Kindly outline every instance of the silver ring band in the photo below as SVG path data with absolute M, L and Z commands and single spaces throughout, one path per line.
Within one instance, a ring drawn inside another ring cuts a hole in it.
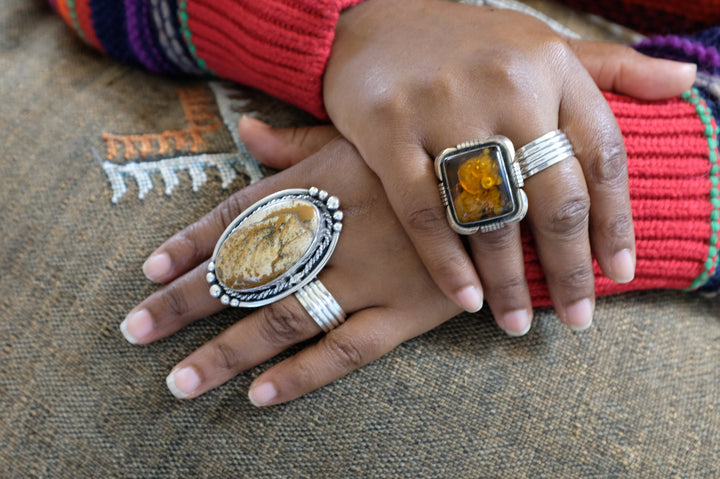
M 566 135 L 563 131 L 558 129 L 550 132 L 529 143 L 516 151 L 516 160 L 520 166 L 520 170 L 524 179 L 526 179 L 535 174 L 563 160 L 574 156 L 574 151 Z
M 337 327 L 345 321 L 346 315 L 342 308 L 332 295 L 319 279 L 315 279 L 295 292 L 296 297 L 300 303 L 312 318 L 321 328 L 326 333 Z

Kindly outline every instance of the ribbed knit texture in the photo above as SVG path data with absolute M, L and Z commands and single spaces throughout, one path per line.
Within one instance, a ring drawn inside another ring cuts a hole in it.
M 175 67 L 167 59 L 162 51 L 158 33 L 155 29 L 155 25 L 153 21 L 148 2 L 133 0 L 125 0 L 126 23 L 129 41 L 135 55 L 144 67 L 151 71 L 159 73 L 178 73 Z
M 716 0 L 691 0 L 687 1 L 673 0 L 558 0 L 571 7 L 601 16 L 644 33 L 692 32 L 720 24 L 720 6 Z
M 108 55 L 117 60 L 124 63 L 138 63 L 138 60 L 133 51 L 129 41 L 124 8 L 123 9 L 120 1 L 94 0 L 90 0 L 90 4 L 92 25 L 97 37 Z M 68 0 L 57 0 L 59 6 L 70 1 Z
M 187 25 L 192 35 L 191 41 L 198 58 L 204 61 L 208 68 L 222 77 L 242 82 L 248 85 L 262 89 L 279 98 L 294 104 L 321 118 L 327 117 L 322 101 L 322 77 L 334 37 L 335 28 L 341 10 L 361 2 L 357 0 L 277 1 L 260 2 L 252 0 L 217 0 L 213 1 L 187 1 Z

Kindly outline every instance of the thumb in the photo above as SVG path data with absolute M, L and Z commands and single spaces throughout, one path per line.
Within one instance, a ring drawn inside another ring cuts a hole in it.
M 273 168 L 282 170 L 292 166 L 318 151 L 333 139 L 339 136 L 339 132 L 331 125 L 324 125 L 307 127 L 285 128 L 275 128 L 255 118 L 244 116 L 239 119 L 238 129 L 240 137 L 245 144 L 249 153 L 261 163 Z
M 567 40 L 578 58 L 594 80 L 599 89 L 632 97 L 642 100 L 659 100 L 677 96 L 691 88 L 695 79 L 697 68 L 695 64 L 655 58 L 644 55 L 625 45 L 577 40 Z

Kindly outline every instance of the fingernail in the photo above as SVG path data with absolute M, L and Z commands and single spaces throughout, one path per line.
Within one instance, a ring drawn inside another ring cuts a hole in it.
M 693 63 L 689 63 L 683 62 L 684 64 L 681 68 L 685 70 L 695 76 L 696 76 L 698 67 L 697 68 L 697 64 Z
M 530 316 L 526 310 L 523 309 L 510 312 L 502 316 L 500 321 L 501 327 L 509 336 L 518 337 L 527 334 L 531 327 L 531 321 Z
M 268 127 L 270 126 L 266 123 L 256 118 L 249 115 L 244 115 L 240 117 L 239 122 L 248 125 L 261 126 Z
M 259 407 L 267 405 L 277 396 L 277 392 L 273 384 L 269 382 L 265 382 L 251 388 L 248 393 L 249 399 L 254 406 Z
M 582 331 L 588 329 L 592 323 L 593 311 L 592 301 L 586 298 L 575 303 L 565 308 L 565 324 L 573 330 L 576 331 Z
M 143 309 L 138 311 L 130 313 L 120 324 L 120 329 L 126 340 L 132 344 L 136 344 L 151 332 L 154 327 L 154 322 L 150 314 L 147 310 Z
M 166 253 L 160 253 L 158 254 L 153 254 L 144 262 L 142 269 L 147 278 L 154 282 L 162 282 L 170 273 L 172 266 L 171 257 Z
M 192 394 L 200 385 L 200 378 L 192 367 L 185 367 L 180 369 L 174 370 L 167 376 L 166 381 L 168 388 L 174 396 L 180 399 L 186 398 Z
M 456 296 L 459 304 L 463 309 L 469 312 L 477 312 L 483 307 L 483 294 L 481 290 L 474 286 L 468 286 L 458 292 Z
M 628 283 L 634 279 L 635 269 L 635 261 L 631 252 L 629 249 L 623 249 L 612 257 L 610 265 L 612 278 L 616 283 Z

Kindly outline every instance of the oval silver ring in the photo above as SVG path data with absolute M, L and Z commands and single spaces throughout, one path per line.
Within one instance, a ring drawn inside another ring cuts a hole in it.
M 275 302 L 295 292 L 312 281 L 328 262 L 337 244 L 342 227 L 343 212 L 339 210 L 339 200 L 325 191 L 314 187 L 307 189 L 288 189 L 269 195 L 246 209 L 230 223 L 216 244 L 206 275 L 212 296 L 220 299 L 221 303 L 234 307 L 259 307 Z

